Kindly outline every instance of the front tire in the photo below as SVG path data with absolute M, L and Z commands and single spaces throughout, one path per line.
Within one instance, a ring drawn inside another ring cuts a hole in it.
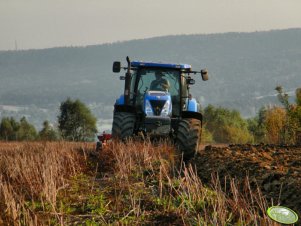
M 115 112 L 114 114 L 112 130 L 112 138 L 115 139 L 125 140 L 128 138 L 133 136 L 135 123 L 135 115 L 131 113 L 127 112 Z
M 201 121 L 191 118 L 187 118 L 189 119 L 182 119 L 179 123 L 177 132 L 176 137 L 176 142 L 178 149 L 182 152 L 184 161 L 188 161 L 195 156 L 195 155 L 199 148 L 199 145 L 201 137 L 201 130 L 202 128 Z

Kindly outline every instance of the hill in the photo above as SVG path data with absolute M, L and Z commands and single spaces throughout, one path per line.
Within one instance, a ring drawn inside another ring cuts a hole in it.
M 202 82 L 200 78 L 196 78 L 196 83 L 192 89 L 193 95 L 200 100 L 202 105 L 212 104 L 237 109 L 245 116 L 253 116 L 261 106 L 277 102 L 274 89 L 277 85 L 281 85 L 288 91 L 292 91 L 301 85 L 301 29 L 289 29 L 262 32 L 242 33 L 232 33 L 201 35 L 185 35 L 169 36 L 83 47 L 67 47 L 37 50 L 15 51 L 0 51 L 0 105 L 19 105 L 34 106 L 45 109 L 52 109 L 57 108 L 59 103 L 68 97 L 79 98 L 87 104 L 94 104 L 98 117 L 105 118 L 111 118 L 111 110 L 103 110 L 105 106 L 112 106 L 116 97 L 122 93 L 123 83 L 117 80 L 119 76 L 112 73 L 112 61 L 117 60 L 124 61 L 127 55 L 136 60 L 188 63 L 196 70 L 207 67 L 210 73 L 210 81 Z

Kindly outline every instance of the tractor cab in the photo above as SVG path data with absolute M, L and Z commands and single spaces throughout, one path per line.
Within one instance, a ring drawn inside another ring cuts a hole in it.
M 172 69 L 165 68 L 139 67 L 139 69 L 133 73 L 131 81 L 131 97 L 132 103 L 139 110 L 143 110 L 147 116 L 158 116 L 169 117 L 177 115 L 179 116 L 179 110 L 174 106 L 179 105 L 180 101 L 180 91 L 181 87 L 180 75 L 180 71 Z
M 189 107 L 187 104 L 189 100 L 189 86 L 194 84 L 194 79 L 190 78 L 190 73 L 196 73 L 191 70 L 191 65 L 185 64 L 173 64 L 145 62 L 134 61 L 130 63 L 132 72 L 130 77 L 129 96 L 129 101 L 128 105 L 135 106 L 137 111 L 145 110 L 150 105 L 156 105 L 155 109 L 163 107 L 165 113 L 169 103 L 164 96 L 169 95 L 172 107 L 168 108 L 173 110 L 169 116 L 178 117 L 181 115 L 181 111 L 186 109 L 184 107 Z M 144 101 L 144 96 L 157 96 L 159 100 Z M 125 100 L 125 95 L 121 95 L 116 104 L 123 104 Z M 191 104 L 189 108 L 196 108 L 197 105 L 194 99 L 190 99 Z M 146 115 L 154 113 L 158 116 L 158 110 L 154 112 L 147 110 Z M 125 80 L 125 76 L 121 76 L 121 80 Z

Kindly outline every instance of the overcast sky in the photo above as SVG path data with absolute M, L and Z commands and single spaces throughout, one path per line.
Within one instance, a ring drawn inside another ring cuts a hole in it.
M 61 46 L 81 46 L 144 38 L 167 35 L 186 34 L 220 33 L 234 31 L 246 32 L 276 29 L 295 28 L 301 28 L 301 0 L 0 0 L 0 50 L 27 49 L 47 48 Z

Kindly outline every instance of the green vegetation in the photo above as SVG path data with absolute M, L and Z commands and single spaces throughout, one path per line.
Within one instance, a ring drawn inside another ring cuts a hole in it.
M 220 107 L 215 107 L 210 105 L 204 109 L 205 123 L 205 127 L 211 134 L 214 142 L 221 143 L 249 143 L 253 142 L 253 137 L 250 133 L 248 129 L 248 125 L 246 120 L 241 117 L 239 112 L 234 110 L 230 110 Z
M 42 130 L 40 132 L 39 130 L 38 138 L 39 140 L 50 141 L 54 141 L 58 140 L 58 133 L 54 128 L 50 126 L 48 121 L 46 121 L 48 120 L 44 121 Z
M 247 119 L 248 127 L 248 129 L 253 136 L 254 138 L 255 143 L 264 143 L 265 141 L 265 137 L 267 132 L 266 129 L 265 122 L 266 108 L 264 107 L 262 107 L 254 118 L 251 118 Z
M 37 133 L 35 127 L 29 123 L 25 117 L 22 117 L 20 120 L 19 127 L 17 133 L 17 139 L 21 141 L 30 141 L 35 140 L 36 136 L 37 138 Z
M 9 117 L 4 117 L 1 119 L 0 128 L 0 140 L 7 141 L 32 141 L 36 140 L 53 141 L 60 139 L 59 138 L 58 132 L 51 126 L 49 125 L 48 121 L 43 122 L 43 127 L 41 131 L 37 132 L 34 126 L 28 122 L 26 118 L 24 117 L 21 118 L 20 121 L 16 121 L 13 117 L 7 118 Z
M 74 101 L 69 98 L 67 100 L 61 103 L 60 108 L 60 114 L 58 117 L 58 122 L 59 126 L 58 127 L 63 138 L 63 139 L 71 141 L 82 141 L 93 140 L 96 132 L 97 132 L 96 125 L 96 118 L 92 114 L 88 107 L 78 99 Z
M 280 86 L 278 86 L 275 88 L 278 93 L 278 98 L 285 110 L 284 116 L 285 114 L 284 120 L 282 124 L 280 133 L 281 137 L 281 142 L 287 144 L 293 144 L 297 142 L 300 142 L 299 137 L 299 135 L 301 131 L 301 90 L 300 88 L 296 89 L 295 94 L 295 103 L 293 103 L 293 104 L 289 102 L 289 96 L 288 94 L 284 92 L 283 88 Z
M 204 109 L 205 126 L 204 131 L 205 131 L 202 142 L 205 143 L 211 142 L 222 143 L 258 143 L 281 144 L 292 144 L 301 143 L 301 88 L 297 89 L 295 93 L 296 95 L 295 103 L 290 103 L 288 94 L 284 92 L 282 87 L 279 85 L 276 89 L 278 93 L 278 98 L 283 107 L 275 105 L 274 106 L 262 107 L 254 118 L 243 119 L 238 111 L 228 109 L 220 107 L 215 107 L 210 105 Z
M 15 140 L 20 141 L 31 141 L 36 139 L 37 135 L 37 133 L 35 127 L 29 123 L 25 117 L 22 117 L 18 123 L 13 117 L 9 118 L 5 117 L 1 119 L 0 130 L 0 139 L 7 141 L 11 141 Z

